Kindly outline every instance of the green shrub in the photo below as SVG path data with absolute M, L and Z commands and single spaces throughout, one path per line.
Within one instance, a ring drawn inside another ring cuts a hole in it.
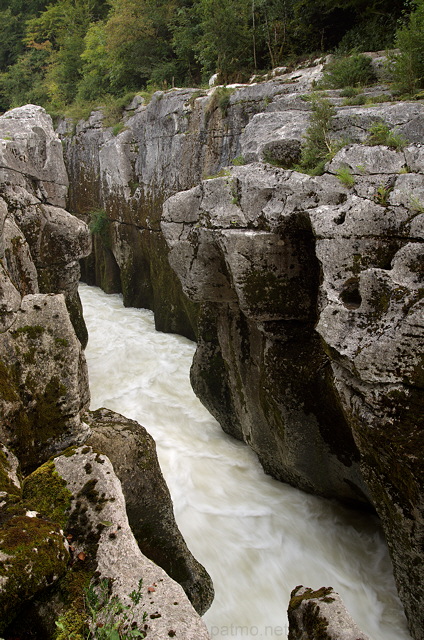
M 374 122 L 369 128 L 369 135 L 366 141 L 367 144 L 373 146 L 380 145 L 384 145 L 396 150 L 402 150 L 407 144 L 406 139 L 392 131 L 385 122 Z
M 224 118 L 227 114 L 231 96 L 234 92 L 234 90 L 223 86 L 224 87 L 217 87 L 213 93 L 206 107 L 205 116 L 206 122 L 209 120 L 213 112 L 218 108 L 219 108 Z
M 302 146 L 300 164 L 296 168 L 301 171 L 304 171 L 313 175 L 319 175 L 323 173 L 325 164 L 333 157 L 338 148 L 336 142 L 330 135 L 332 118 L 335 114 L 335 110 L 331 103 L 326 99 L 319 96 L 312 96 L 311 100 L 312 106 L 312 112 L 310 120 L 310 125 L 306 131 L 304 138 L 304 142 Z
M 424 87 L 424 0 L 414 0 L 415 10 L 411 13 L 407 22 L 396 33 L 396 47 L 400 50 L 400 54 L 396 55 L 392 60 L 393 61 L 392 70 L 395 90 L 404 94 L 414 94 Z
M 368 102 L 367 98 L 364 94 L 360 94 L 349 98 L 347 98 L 343 101 L 343 105 L 346 106 L 358 106 L 366 104 Z
M 390 15 L 386 12 L 379 12 L 374 16 L 368 12 L 363 11 L 363 19 L 349 30 L 345 34 L 337 45 L 337 53 L 346 55 L 354 51 L 358 52 L 377 51 L 393 48 L 394 37 L 396 28 L 396 14 Z
M 355 54 L 347 57 L 338 57 L 328 64 L 324 76 L 324 83 L 331 88 L 338 89 L 354 86 L 368 86 L 372 84 L 376 81 L 376 76 L 373 68 L 371 58 L 362 54 Z
M 361 88 L 351 86 L 347 86 L 340 91 L 340 97 L 351 98 L 355 97 L 356 96 L 361 92 Z

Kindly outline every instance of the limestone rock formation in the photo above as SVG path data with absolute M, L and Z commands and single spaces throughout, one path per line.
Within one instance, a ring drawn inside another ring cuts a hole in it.
M 187 295 L 201 304 L 200 338 L 192 370 L 192 383 L 198 395 L 227 431 L 245 440 L 257 453 L 265 469 L 276 477 L 308 490 L 353 501 L 368 494 L 381 518 L 392 555 L 397 584 L 415 637 L 420 637 L 422 604 L 420 541 L 422 533 L 422 471 L 416 456 L 422 449 L 422 356 L 423 352 L 422 297 L 423 252 L 422 247 L 422 201 L 424 185 L 422 173 L 395 173 L 406 165 L 406 157 L 418 155 L 419 147 L 397 152 L 385 148 L 354 145 L 341 150 L 328 167 L 329 173 L 318 178 L 257 164 L 234 168 L 221 177 L 174 196 L 165 203 L 162 227 L 170 249 L 169 259 Z M 348 190 L 333 174 L 343 163 L 355 169 L 355 185 Z
M 84 443 L 92 432 L 85 419 L 90 397 L 83 347 L 87 337 L 77 290 L 80 271 L 79 262 L 92 248 L 87 225 L 64 209 L 67 182 L 61 144 L 44 109 L 30 105 L 0 116 L 2 165 L 0 169 L 0 459 L 0 599 L 2 610 L 0 630 L 20 636 L 19 623 L 35 625 L 42 637 L 54 637 L 56 620 L 64 611 L 63 595 L 84 605 L 84 589 L 98 569 L 108 587 L 122 585 L 117 597 L 125 603 L 141 577 L 145 582 L 144 594 L 145 608 L 133 619 L 150 627 L 155 636 L 167 638 L 177 633 L 188 638 L 208 637 L 205 628 L 181 588 L 159 568 L 142 555 L 128 525 L 121 486 L 108 460 L 93 452 L 83 463 L 72 447 Z M 103 413 L 102 429 L 94 429 L 93 438 L 99 445 L 108 427 L 120 442 L 104 444 L 105 449 L 123 445 L 124 439 L 131 440 L 131 460 L 119 466 L 130 499 L 129 511 L 149 550 L 164 557 L 202 612 L 209 606 L 214 593 L 208 574 L 192 557 L 174 521 L 171 500 L 158 465 L 152 441 L 138 424 Z M 96 504 L 92 504 L 97 483 L 105 485 Z M 76 539 L 70 548 L 62 533 L 66 527 L 69 540 Z M 117 533 L 111 534 L 112 519 L 117 519 Z M 46 463 L 47 459 L 65 450 L 65 455 Z M 139 514 L 136 502 L 146 497 L 144 505 Z M 102 553 L 96 555 L 103 529 Z M 86 477 L 90 464 L 94 467 L 92 479 Z M 138 482 L 129 476 L 135 473 L 144 475 Z M 160 503 L 154 501 L 152 491 L 161 497 Z M 20 464 L 25 477 L 22 490 Z M 86 547 L 76 552 L 76 544 Z M 110 514 L 104 502 L 110 503 Z M 19 609 L 25 616 L 16 616 Z M 145 612 L 149 621 L 142 620 Z
M 22 500 L 22 491 L 19 464 L 14 454 L 3 445 L 0 446 L 0 605 L 2 613 L 0 621 L 0 632 L 4 632 L 5 628 L 22 605 L 53 584 L 65 574 L 69 558 L 68 544 L 59 525 L 45 518 L 36 511 L 29 509 Z
M 41 507 L 50 519 L 61 519 L 69 540 L 72 560 L 68 574 L 58 584 L 47 601 L 37 603 L 38 624 L 49 636 L 54 631 L 54 619 L 60 619 L 66 627 L 70 620 L 85 623 L 87 615 L 83 599 L 90 582 L 100 599 L 106 595 L 104 606 L 98 605 L 94 622 L 111 624 L 120 619 L 126 624 L 126 613 L 130 623 L 150 635 L 164 640 L 174 635 L 188 639 L 208 638 L 206 627 L 189 603 L 181 586 L 175 582 L 157 565 L 146 558 L 141 552 L 129 526 L 121 485 L 108 458 L 84 446 L 66 452 L 47 463 L 28 478 L 24 494 Z M 127 607 L 111 620 L 109 604 L 113 599 Z M 139 592 L 139 601 L 129 596 L 134 592 Z
M 168 575 L 181 585 L 196 611 L 201 615 L 210 607 L 214 594 L 212 582 L 204 567 L 192 556 L 175 522 L 170 494 L 159 467 L 154 440 L 141 425 L 114 412 L 106 409 L 100 409 L 87 415 L 87 421 L 91 429 L 91 435 L 87 443 L 108 456 L 121 483 L 126 503 L 126 509 L 131 529 L 142 553 L 166 571 Z
M 314 590 L 300 586 L 295 588 L 292 592 L 288 610 L 289 626 L 288 640 L 345 640 L 369 640 L 368 636 L 363 633 L 357 626 L 347 611 L 340 597 L 331 587 Z
M 422 528 L 422 474 L 415 456 L 422 448 L 422 329 L 420 317 L 423 195 L 422 102 L 378 102 L 378 95 L 389 95 L 384 84 L 364 91 L 373 103 L 365 106 L 345 106 L 339 91 L 326 92 L 335 112 L 330 124 L 330 136 L 345 145 L 328 166 L 324 176 L 314 177 L 275 167 L 296 164 L 311 117 L 311 90 L 322 74 L 322 62 L 289 74 L 285 68 L 266 82 L 212 88 L 206 92 L 184 89 L 155 93 L 150 103 L 135 101 L 124 117 L 124 129 L 117 136 L 98 111 L 73 134 L 64 125 L 61 129 L 70 181 L 72 210 L 83 216 L 98 208 L 105 223 L 95 239 L 95 255 L 84 268 L 86 278 L 114 291 L 122 290 L 125 303 L 153 308 L 158 328 L 199 337 L 192 373 L 194 390 L 227 432 L 246 441 L 258 454 L 266 471 L 303 489 L 362 505 L 372 502 L 381 517 L 394 562 L 397 583 L 415 637 L 422 638 L 422 592 L 418 546 Z M 409 142 L 403 150 L 365 144 L 376 122 Z
M 27 105 L 9 111 L 0 117 L 0 180 L 3 185 L 11 185 L 15 187 L 19 187 L 35 197 L 40 201 L 58 207 L 65 207 L 68 185 L 68 177 L 63 161 L 61 143 L 53 128 L 51 119 L 44 109 L 35 105 Z
M 29 105 L 0 116 L 2 159 L 0 197 L 0 297 L 1 318 L 0 349 L 0 403 L 1 411 L 0 438 L 14 449 L 26 471 L 42 462 L 50 455 L 86 438 L 88 429 L 81 417 L 89 402 L 87 373 L 80 340 L 76 338 L 75 329 L 84 343 L 86 335 L 77 289 L 80 271 L 78 261 L 89 253 L 91 244 L 87 226 L 62 208 L 68 182 L 62 154 L 62 146 L 53 129 L 51 119 L 42 108 Z

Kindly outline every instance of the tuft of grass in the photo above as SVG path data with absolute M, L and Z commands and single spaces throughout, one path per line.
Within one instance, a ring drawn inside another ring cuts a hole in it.
M 122 121 L 113 126 L 112 131 L 112 135 L 115 136 L 116 136 L 124 130 L 126 129 L 125 125 Z
M 354 96 L 346 98 L 343 102 L 343 106 L 357 106 L 364 105 L 368 102 L 367 97 L 363 94 L 359 94 Z
M 340 91 L 340 97 L 348 98 L 352 98 L 356 96 L 360 93 L 361 93 L 361 89 L 359 87 L 347 86 Z
M 409 198 L 409 206 L 410 210 L 416 213 L 424 213 L 424 203 L 420 201 L 418 197 L 411 195 Z

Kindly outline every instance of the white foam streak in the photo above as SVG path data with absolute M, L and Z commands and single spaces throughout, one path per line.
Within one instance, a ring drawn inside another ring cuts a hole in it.
M 93 409 L 105 406 L 136 420 L 145 426 L 156 440 L 161 466 L 172 495 L 177 520 L 191 550 L 213 577 L 216 593 L 215 601 L 205 618 L 213 638 L 285 638 L 287 606 L 291 590 L 299 584 L 317 588 L 331 585 L 339 592 L 355 620 L 373 640 L 406 640 L 410 638 L 396 593 L 387 549 L 377 522 L 371 517 L 351 512 L 329 501 L 310 496 L 272 479 L 264 474 L 253 453 L 245 445 L 227 437 L 194 395 L 189 382 L 189 370 L 196 345 L 182 337 L 155 332 L 152 312 L 123 308 L 120 295 L 106 296 L 101 290 L 82 285 L 80 290 L 90 337 L 86 353 L 89 369 Z

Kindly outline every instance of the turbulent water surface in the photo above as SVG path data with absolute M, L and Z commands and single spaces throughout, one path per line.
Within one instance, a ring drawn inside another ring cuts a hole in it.
M 189 372 L 195 345 L 183 337 L 155 332 L 152 312 L 123 307 L 121 297 L 117 295 L 108 296 L 98 289 L 82 285 L 80 291 L 90 338 L 86 353 L 89 369 L 93 409 L 107 407 L 143 424 L 156 440 L 161 466 L 173 498 L 176 518 L 190 549 L 212 576 L 216 593 L 215 602 L 204 617 L 212 638 L 286 638 L 287 628 L 286 610 L 291 590 L 301 584 L 314 588 L 331 585 L 339 592 L 357 623 L 374 640 L 410 640 L 394 585 L 390 561 L 381 531 L 373 518 L 350 512 L 332 502 L 308 495 L 274 480 L 264 474 L 254 454 L 245 445 L 227 437 L 194 395 L 189 382 Z

